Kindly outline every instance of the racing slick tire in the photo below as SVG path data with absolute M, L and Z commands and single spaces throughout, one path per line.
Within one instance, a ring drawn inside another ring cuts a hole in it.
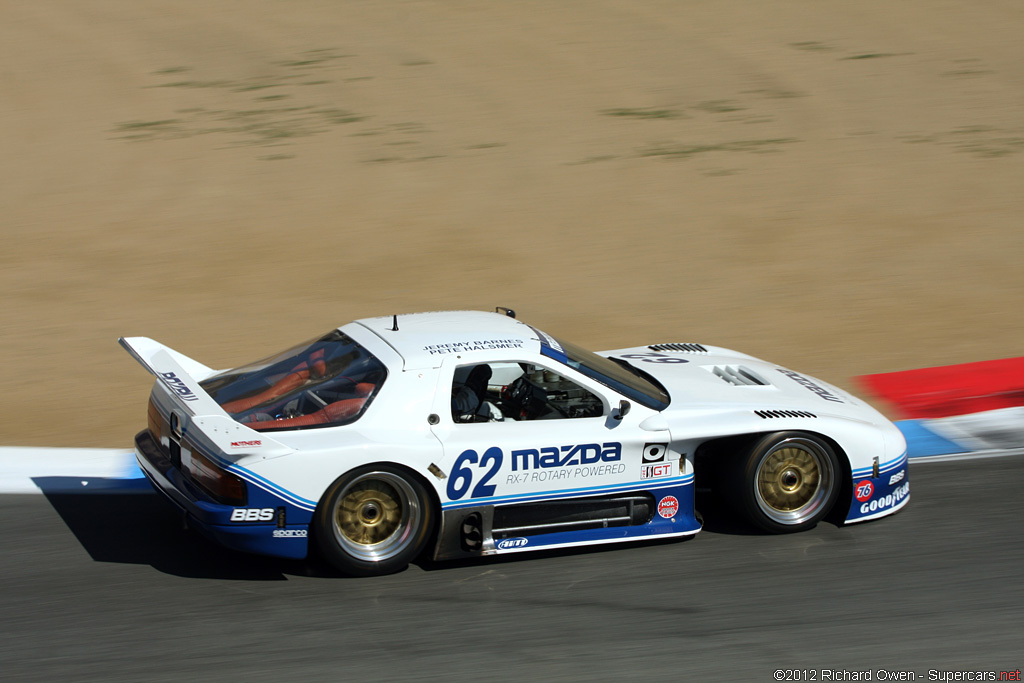
M 395 466 L 380 464 L 357 468 L 335 481 L 325 494 L 315 514 L 313 525 L 315 538 L 323 557 L 341 572 L 355 576 L 383 575 L 402 571 L 424 548 L 430 538 L 434 522 L 434 511 L 425 487 L 411 474 Z
M 780 432 L 767 435 L 753 442 L 753 447 L 748 451 L 738 453 L 728 475 L 729 483 L 727 489 L 733 505 L 751 525 L 771 533 L 790 533 L 811 529 L 830 511 L 840 494 L 841 486 L 840 477 L 842 470 L 833 448 L 821 438 L 803 432 Z

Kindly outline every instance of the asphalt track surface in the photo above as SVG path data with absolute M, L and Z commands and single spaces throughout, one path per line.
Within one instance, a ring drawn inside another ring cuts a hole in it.
M 833 670 L 912 672 L 925 681 L 930 671 L 1014 671 L 1024 665 L 1024 550 L 1021 543 L 1023 457 L 916 465 L 911 468 L 911 504 L 889 519 L 842 528 L 826 523 L 804 534 L 777 537 L 747 534 L 727 523 L 712 524 L 693 540 L 570 552 L 529 553 L 509 559 L 413 566 L 398 575 L 369 579 L 339 578 L 323 566 L 227 553 L 178 528 L 174 515 L 154 493 L 0 497 L 4 547 L 0 560 L 0 678 L 6 681 L 96 681 L 619 680 L 647 679 L 772 681 L 776 669 Z

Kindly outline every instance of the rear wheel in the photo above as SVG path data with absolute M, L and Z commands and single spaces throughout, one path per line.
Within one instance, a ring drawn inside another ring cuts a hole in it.
M 815 526 L 832 508 L 839 495 L 839 462 L 832 448 L 817 436 L 795 432 L 783 432 L 763 437 L 750 451 L 738 455 L 729 474 L 731 499 L 735 505 L 753 525 L 773 533 L 787 533 L 805 530 Z
M 391 465 L 375 465 L 356 469 L 337 480 L 326 493 L 317 510 L 314 522 L 317 542 L 325 558 L 338 569 L 348 574 L 362 576 L 387 574 L 401 571 L 422 551 L 428 541 L 433 522 L 433 511 L 425 487 L 411 474 Z

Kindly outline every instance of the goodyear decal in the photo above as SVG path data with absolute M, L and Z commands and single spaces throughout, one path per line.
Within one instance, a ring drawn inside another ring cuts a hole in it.
M 855 476 L 853 483 L 853 498 L 847 518 L 848 523 L 878 516 L 888 511 L 897 509 L 905 504 L 910 494 L 909 473 L 904 459 L 901 468 L 880 472 L 879 477 L 865 476 Z

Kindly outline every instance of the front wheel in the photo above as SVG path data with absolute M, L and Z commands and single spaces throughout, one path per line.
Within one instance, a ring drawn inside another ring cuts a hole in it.
M 344 573 L 359 576 L 381 575 L 401 571 L 422 551 L 429 539 L 433 521 L 433 512 L 426 489 L 414 476 L 396 467 L 388 465 L 374 465 L 356 469 L 337 480 L 328 490 L 316 512 L 314 520 L 315 536 L 325 559 Z
M 764 436 L 749 452 L 739 454 L 729 474 L 731 498 L 747 520 L 761 529 L 774 533 L 787 533 L 805 530 L 815 526 L 832 508 L 840 494 L 839 475 L 841 471 L 835 451 L 824 441 L 813 435 L 796 432 L 783 432 Z

